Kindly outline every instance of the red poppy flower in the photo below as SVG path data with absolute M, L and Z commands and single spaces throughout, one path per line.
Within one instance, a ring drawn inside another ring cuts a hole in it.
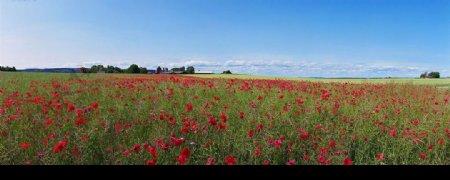
M 439 143 L 437 144 L 441 144 L 439 145 L 443 144 L 444 140 L 441 138 L 439 138 L 437 142 Z
M 268 160 L 264 160 L 262 163 L 262 165 L 270 165 L 270 162 Z
M 135 145 L 134 144 L 132 148 L 133 150 L 136 154 L 140 154 L 139 153 L 141 146 L 138 144 Z
M 78 152 L 78 148 L 77 147 L 73 147 L 71 151 L 73 155 L 74 155 L 78 158 L 82 155 Z
M 60 141 L 54 145 L 53 149 L 53 153 L 58 153 L 64 150 L 68 143 L 68 140 L 64 139 Z
M 152 146 L 150 146 L 149 151 L 149 152 L 153 157 L 155 160 L 157 158 L 156 149 L 156 147 Z
M 257 129 L 258 133 L 259 131 L 260 133 L 263 128 L 263 125 L 262 124 L 258 124 Z
M 352 165 L 352 161 L 348 156 L 344 161 L 344 165 Z
M 253 108 L 257 108 L 257 104 L 253 102 L 250 102 L 249 105 L 249 107 Z
M 324 90 L 324 89 L 320 91 L 322 92 L 321 99 L 326 100 L 328 100 L 330 95 L 331 95 L 328 90 Z
M 257 99 L 260 101 L 264 99 L 263 98 L 260 94 Z
M 215 159 L 210 157 L 207 159 L 206 165 L 215 165 Z
M 381 161 L 385 160 L 384 159 L 384 154 L 382 153 L 378 154 L 377 155 L 377 159 Z
M 254 153 L 255 156 L 257 157 L 261 155 L 260 147 L 258 146 Z
M 225 113 L 222 112 L 220 116 L 222 122 L 223 121 L 225 124 L 227 122 L 228 118 Z
M 327 159 L 323 156 L 319 156 L 318 158 L 317 156 L 317 161 L 321 164 L 326 164 L 327 163 Z
M 309 156 L 308 155 L 304 155 L 303 158 L 306 162 L 307 161 L 309 160 Z
M 282 144 L 282 140 L 275 140 L 273 144 L 276 148 L 280 148 Z
M 217 129 L 222 130 L 226 130 L 227 128 L 227 126 L 221 123 L 220 122 L 217 126 Z
M 413 138 L 413 142 L 417 144 L 422 141 L 418 138 Z
M 244 112 L 240 112 L 239 117 L 241 119 L 245 118 L 244 117 Z
M 75 109 L 75 107 L 72 103 L 69 107 L 69 112 L 73 112 Z
M 181 152 L 181 155 L 188 157 L 190 157 L 190 153 L 191 153 L 189 149 L 190 148 L 184 147 Z
M 85 124 L 86 122 L 86 120 L 82 117 L 79 118 L 79 119 L 75 121 L 75 125 L 78 126 L 82 124 Z
M 304 102 L 302 98 L 303 97 L 300 97 L 297 99 L 296 100 L 299 105 L 302 105 Z
M 81 109 L 77 109 L 76 113 L 77 111 L 77 116 L 79 117 L 83 114 L 83 110 Z
M 396 133 L 395 129 L 391 129 L 389 133 L 391 135 L 389 136 L 395 137 Z
M 131 152 L 128 150 L 127 150 L 123 152 L 123 155 L 127 156 L 131 155 Z
M 20 145 L 21 148 L 24 149 L 28 149 L 29 148 L 29 144 L 25 142 L 22 142 Z
M 254 134 L 254 130 L 252 129 L 248 131 L 248 135 L 251 139 L 252 138 Z
M 232 156 L 227 156 L 225 159 L 225 163 L 228 165 L 235 165 L 236 163 L 236 158 Z
M 178 163 L 181 165 L 184 165 L 186 162 L 188 157 L 187 157 L 183 155 L 179 155 L 181 156 L 177 156 Z
M 208 119 L 207 122 L 212 125 L 215 125 L 216 123 L 216 119 L 213 117 L 212 117 Z
M 146 165 L 156 165 L 156 160 L 154 159 L 152 160 L 150 160 L 146 161 Z
M 121 127 L 121 125 L 119 124 L 115 124 L 114 129 L 115 127 L 116 132 L 120 131 Z
M 185 134 L 188 133 L 189 133 L 190 129 L 187 127 L 181 127 L 181 132 Z
M 375 110 L 376 113 L 379 113 L 380 111 L 379 107 L 378 109 L 377 107 Z
M 98 102 L 93 102 L 91 105 L 91 107 L 96 108 L 100 105 L 99 104 Z
M 308 138 L 309 137 L 309 133 L 307 132 L 303 132 L 305 133 L 301 134 L 300 139 L 304 140 Z
M 335 147 L 336 143 L 337 142 L 333 139 L 332 138 L 329 142 L 329 146 L 332 148 Z
M 187 103 L 185 104 L 186 106 L 186 111 L 189 112 L 193 110 L 193 106 L 191 104 Z
M 426 153 L 421 153 L 420 156 L 421 159 L 426 159 L 427 156 Z

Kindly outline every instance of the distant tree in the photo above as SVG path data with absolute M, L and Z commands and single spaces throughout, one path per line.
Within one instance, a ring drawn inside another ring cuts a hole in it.
M 98 68 L 97 65 L 95 65 L 91 66 L 91 68 L 89 70 L 90 73 L 97 73 L 98 72 Z
M 84 67 L 81 67 L 80 70 L 81 73 L 89 73 L 89 69 Z
M 162 70 L 160 66 L 158 66 L 156 72 L 156 74 L 160 74 Z
M 192 66 L 188 66 L 186 70 L 186 73 L 189 74 L 194 74 L 195 72 L 195 68 Z
M 0 66 L 0 71 L 16 71 L 16 69 L 13 65 L 13 67 L 5 66 L 7 67 Z
M 116 66 L 114 68 L 114 72 L 117 73 L 122 73 L 125 71 L 120 68 Z
M 428 73 L 426 72 L 425 72 L 421 74 L 420 77 L 421 78 L 426 78 Z
M 108 65 L 107 66 L 105 72 L 106 73 L 114 73 L 114 66 Z
M 233 73 L 229 70 L 226 70 L 225 72 L 224 70 L 222 74 L 231 74 Z
M 420 76 L 420 78 L 440 78 L 440 73 L 438 72 L 429 72 L 431 73 L 426 72 L 424 74 L 423 72 Z
M 128 73 L 139 73 L 140 71 L 139 67 L 137 66 L 139 65 L 133 64 L 131 65 L 130 66 L 127 70 Z
M 177 67 L 172 68 L 171 70 L 175 72 L 176 71 L 181 71 L 182 73 L 186 73 L 186 68 L 183 66 L 179 68 Z
M 103 70 L 105 69 L 103 65 L 99 65 L 97 66 L 98 68 L 97 72 L 101 71 L 105 71 Z
M 143 74 L 147 74 L 147 68 L 144 67 L 140 67 L 139 69 L 139 73 Z
M 431 78 L 440 78 L 440 73 L 438 72 L 431 72 L 427 75 Z

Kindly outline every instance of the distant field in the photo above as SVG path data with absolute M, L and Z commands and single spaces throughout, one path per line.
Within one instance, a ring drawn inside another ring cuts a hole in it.
M 439 87 L 443 87 L 450 88 L 450 78 L 432 79 L 424 79 L 404 78 L 382 79 L 345 79 L 323 78 L 302 78 L 288 77 L 266 76 L 253 75 L 225 74 L 196 74 L 192 75 L 183 75 L 186 76 L 190 76 L 204 78 L 225 78 L 248 79 L 254 79 L 287 80 L 298 80 L 302 81 L 323 82 L 340 82 L 363 83 L 410 83 L 420 85 L 433 85 Z M 54 78 L 60 78 L 64 79 L 71 78 L 78 78 L 85 79 L 94 77 L 109 76 L 124 76 L 131 77 L 137 75 L 127 74 L 92 74 L 70 73 L 40 73 L 28 72 L 24 73 L 22 72 L 12 73 L 4 72 L 0 72 L 0 82 L 2 79 L 2 74 L 12 74 L 7 76 L 3 76 L 3 78 L 21 77 L 24 76 L 26 77 L 33 76 L 33 79 L 47 79 L 49 74 L 55 74 Z M 153 75 L 143 75 L 146 76 L 155 76 Z
M 324 82 L 340 82 L 363 83 L 408 83 L 424 85 L 433 85 L 441 87 L 450 87 L 450 78 L 434 79 L 424 79 L 404 78 L 382 79 L 345 79 L 323 78 L 299 78 L 287 77 L 265 76 L 250 75 L 222 74 L 210 74 L 204 75 L 196 74 L 198 75 L 193 75 L 188 75 L 191 76 L 205 78 L 226 78 L 249 79 L 269 79 L 292 80 L 301 80 L 305 81 Z

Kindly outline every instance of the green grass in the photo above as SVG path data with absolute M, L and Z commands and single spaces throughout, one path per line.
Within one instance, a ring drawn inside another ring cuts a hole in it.
M 448 124 L 450 119 L 450 91 L 436 87 L 432 84 L 408 82 L 398 83 L 351 83 L 319 82 L 315 79 L 289 78 L 307 81 L 265 80 L 273 77 L 234 75 L 199 75 L 206 78 L 197 78 L 175 75 L 87 74 L 37 73 L 0 73 L 0 164 L 144 164 L 149 160 L 156 160 L 158 164 L 178 164 L 183 147 L 191 150 L 186 164 L 205 164 L 208 158 L 214 158 L 217 164 L 226 164 L 225 159 L 230 156 L 236 157 L 236 164 L 260 164 L 266 160 L 273 164 L 285 164 L 292 159 L 297 164 L 343 164 L 345 159 L 350 158 L 353 164 L 450 164 L 450 132 Z M 143 149 L 147 145 L 155 147 L 156 155 L 151 154 L 149 148 Z M 186 140 L 180 144 L 173 143 L 182 138 Z M 376 158 L 383 153 L 384 159 Z M 214 117 L 217 123 L 209 122 Z M 245 79 L 228 79 L 238 77 Z M 193 107 L 190 111 L 187 104 Z M 396 133 L 391 135 L 393 129 Z

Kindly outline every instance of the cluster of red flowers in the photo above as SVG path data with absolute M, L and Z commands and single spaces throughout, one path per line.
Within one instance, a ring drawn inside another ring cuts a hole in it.
M 15 157 L 12 161 L 23 164 L 51 164 L 55 163 L 78 164 L 180 164 L 234 165 L 239 164 L 284 164 L 288 165 L 309 164 L 339 164 L 343 165 L 362 164 L 447 164 L 450 116 L 450 92 L 443 89 L 399 84 L 381 84 L 319 83 L 302 81 L 217 79 L 204 79 L 182 76 L 117 76 L 113 75 L 81 80 L 63 80 L 58 78 L 42 80 L 0 81 L 0 116 L 2 120 L 0 130 L 1 146 L 11 150 L 5 152 L 8 157 Z

